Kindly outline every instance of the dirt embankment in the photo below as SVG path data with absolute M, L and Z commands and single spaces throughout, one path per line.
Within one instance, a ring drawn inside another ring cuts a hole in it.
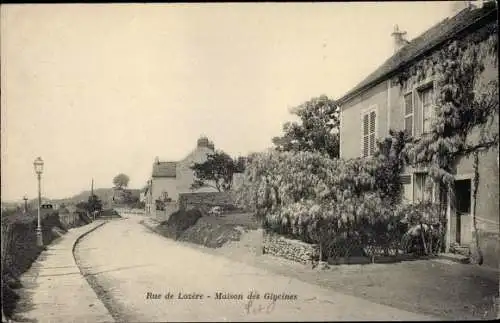
M 258 223 L 250 213 L 228 213 L 218 216 L 202 216 L 201 212 L 197 210 L 190 210 L 186 211 L 179 211 L 173 214 L 168 220 L 161 223 L 155 230 L 165 236 L 173 239 L 197 244 L 212 248 L 219 248 L 231 242 L 238 241 L 242 238 L 242 235 L 250 231 L 256 230 L 260 227 Z

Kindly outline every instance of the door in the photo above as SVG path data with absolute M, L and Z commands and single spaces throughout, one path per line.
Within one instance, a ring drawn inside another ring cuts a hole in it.
M 460 244 L 469 243 L 472 237 L 470 233 L 472 224 L 471 217 L 471 179 L 464 179 L 460 180 L 455 180 L 455 200 L 456 210 L 455 214 L 456 218 L 456 242 Z

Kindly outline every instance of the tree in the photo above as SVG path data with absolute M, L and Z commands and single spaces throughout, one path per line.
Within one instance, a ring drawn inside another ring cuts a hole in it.
M 300 122 L 286 122 L 283 126 L 284 135 L 280 137 L 274 137 L 272 141 L 278 151 L 303 151 L 318 152 L 326 154 L 332 158 L 339 158 L 339 107 L 335 101 L 330 99 L 326 96 L 322 95 L 291 109 L 290 112 L 300 118 Z
M 206 162 L 200 163 L 196 163 L 190 168 L 194 171 L 195 179 L 190 189 L 197 189 L 203 187 L 211 187 L 216 188 L 219 192 L 223 191 L 227 191 L 231 189 L 233 177 L 233 174 L 239 171 L 242 166 L 223 151 L 220 150 L 212 154 L 208 154 Z
M 126 174 L 121 173 L 117 175 L 116 175 L 113 180 L 113 185 L 114 183 L 115 187 L 120 188 L 127 187 L 130 179 L 129 178 Z
M 383 198 L 388 198 L 394 204 L 400 202 L 402 187 L 400 180 L 400 176 L 407 161 L 407 157 L 405 153 L 405 148 L 407 144 L 411 142 L 412 138 L 404 131 L 399 131 L 389 130 L 389 136 L 385 138 L 381 141 L 377 142 L 377 149 L 374 156 L 379 159 L 381 166 L 377 169 L 375 177 L 377 182 L 377 185 Z
M 89 196 L 88 202 L 87 202 L 86 206 L 86 210 L 91 213 L 97 211 L 102 211 L 102 202 L 96 194 Z

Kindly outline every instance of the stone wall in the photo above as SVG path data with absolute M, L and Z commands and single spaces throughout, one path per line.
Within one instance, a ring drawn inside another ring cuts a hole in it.
M 161 222 L 166 221 L 169 219 L 170 215 L 178 211 L 179 210 L 179 206 L 178 202 L 172 201 L 170 202 L 166 202 L 165 205 L 165 209 L 162 211 L 159 210 L 155 211 L 155 217 L 158 222 Z
M 198 192 L 194 193 L 181 193 L 179 196 L 179 208 L 187 210 L 188 209 L 197 208 L 201 210 L 204 210 L 211 207 L 216 206 L 234 207 L 234 200 L 231 192 Z
M 272 232 L 264 232 L 263 247 L 263 252 L 267 254 L 273 255 L 304 264 L 310 264 L 313 257 L 319 256 L 319 249 L 318 245 L 305 243 L 301 241 L 297 240 L 288 239 Z

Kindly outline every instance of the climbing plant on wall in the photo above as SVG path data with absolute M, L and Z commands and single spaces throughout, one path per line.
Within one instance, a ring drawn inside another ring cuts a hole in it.
M 443 48 L 409 68 L 399 76 L 399 82 L 403 88 L 410 88 L 416 83 L 430 77 L 434 79 L 436 92 L 435 99 L 436 106 L 434 122 L 432 123 L 430 132 L 413 141 L 406 149 L 410 163 L 416 166 L 424 166 L 428 167 L 430 175 L 438 182 L 450 187 L 454 184 L 453 170 L 459 157 L 475 156 L 474 169 L 475 176 L 472 191 L 477 193 L 478 178 L 478 161 L 477 154 L 481 151 L 487 151 L 498 146 L 499 141 L 498 128 L 498 74 L 494 73 L 492 78 L 485 75 L 485 66 L 489 65 L 495 72 L 498 66 L 497 55 L 498 44 L 497 23 L 492 23 L 474 33 L 462 38 L 449 41 Z M 476 237 L 476 245 L 478 252 L 478 262 L 482 264 L 482 254 Z M 472 222 L 475 227 L 476 219 Z M 476 199 L 477 194 L 472 197 Z

